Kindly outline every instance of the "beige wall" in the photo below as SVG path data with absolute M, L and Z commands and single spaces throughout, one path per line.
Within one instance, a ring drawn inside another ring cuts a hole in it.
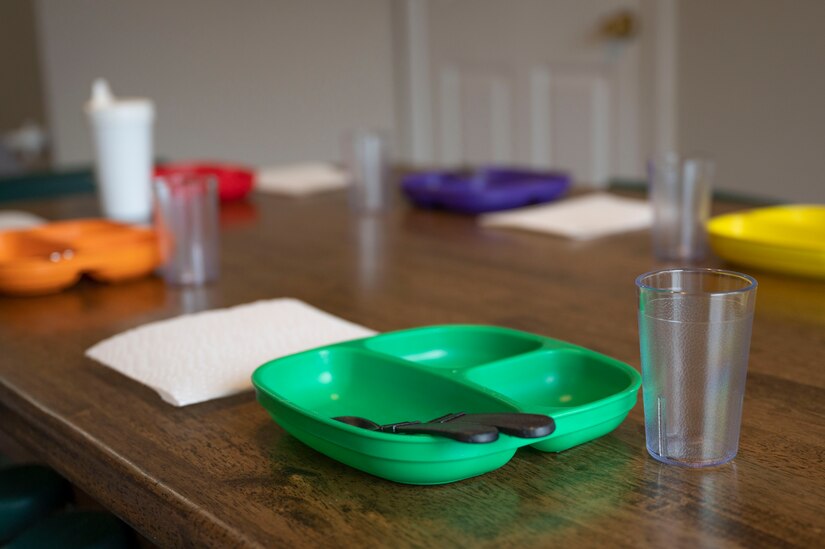
M 409 99 L 401 70 L 404 22 L 391 0 L 37 0 L 47 112 L 54 138 L 58 164 L 66 166 L 90 160 L 89 136 L 81 109 L 93 77 L 107 76 L 116 92 L 151 96 L 158 103 L 157 153 L 165 158 L 214 158 L 260 164 L 338 158 L 341 132 L 360 125 L 396 129 L 394 107 L 403 113 Z M 677 138 L 680 149 L 709 153 L 718 160 L 718 188 L 769 198 L 825 202 L 825 171 L 819 167 L 825 153 L 825 74 L 823 67 L 825 0 L 677 0 Z M 25 0 L 3 0 L 2 7 L 25 4 Z
M 825 0 L 681 0 L 679 4 L 678 137 L 682 149 L 706 152 L 716 157 L 718 164 L 718 187 L 759 196 L 796 201 L 825 202 L 825 30 Z
M 37 60 L 37 42 L 35 32 L 34 12 L 30 0 L 1 0 L 0 5 L 0 68 L 2 72 L 0 88 L 0 133 L 17 128 L 29 119 L 43 124 L 43 106 L 39 66 Z
M 386 0 L 38 0 L 46 94 L 58 165 L 85 163 L 92 158 L 88 131 L 82 110 L 93 77 L 106 76 L 116 93 L 153 97 L 157 105 L 156 154 L 169 159 L 214 158 L 260 165 L 307 160 L 334 160 L 339 157 L 340 137 L 345 130 L 365 126 L 394 129 L 391 30 L 391 3 Z

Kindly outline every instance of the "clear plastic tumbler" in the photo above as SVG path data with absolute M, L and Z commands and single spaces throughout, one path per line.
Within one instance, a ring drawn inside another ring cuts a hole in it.
M 390 177 L 388 160 L 389 150 L 388 138 L 381 132 L 369 130 L 362 130 L 347 134 L 344 139 L 344 159 L 346 166 L 352 177 L 352 184 L 350 192 L 350 202 L 353 210 L 365 213 L 382 211 L 391 206 L 393 199 L 390 184 Z
M 175 285 L 198 285 L 217 280 L 219 273 L 219 226 L 217 182 L 215 176 L 190 174 L 172 174 L 154 179 L 155 223 L 158 234 L 162 260 L 161 272 L 166 282 Z
M 714 466 L 730 461 L 737 453 L 757 284 L 756 280 L 745 274 L 713 269 L 674 269 L 643 274 L 636 279 L 639 297 L 639 326 L 647 450 L 654 458 L 665 463 L 693 467 Z
M 691 261 L 703 259 L 707 247 L 705 226 L 709 218 L 714 169 L 714 163 L 708 159 L 694 158 L 683 159 L 675 153 L 665 153 L 652 158 L 648 165 L 650 196 L 654 216 L 652 233 L 654 256 L 662 260 L 674 260 Z

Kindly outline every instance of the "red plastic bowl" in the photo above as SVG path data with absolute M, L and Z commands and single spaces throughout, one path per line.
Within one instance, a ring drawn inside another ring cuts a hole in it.
M 180 174 L 214 175 L 218 181 L 219 197 L 222 202 L 237 200 L 246 196 L 252 189 L 254 182 L 254 172 L 242 166 L 209 162 L 190 162 L 159 165 L 155 167 L 155 176 L 162 176 Z

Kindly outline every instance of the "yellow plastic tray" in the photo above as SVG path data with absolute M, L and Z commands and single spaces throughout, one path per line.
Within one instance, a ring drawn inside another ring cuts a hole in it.
M 790 205 L 757 209 L 718 216 L 710 220 L 707 225 L 711 247 L 718 256 L 730 262 L 771 271 L 821 278 L 825 278 L 825 206 L 803 205 Z

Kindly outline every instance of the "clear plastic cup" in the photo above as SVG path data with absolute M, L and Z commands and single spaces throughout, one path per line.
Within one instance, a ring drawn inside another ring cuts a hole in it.
M 737 452 L 757 284 L 756 280 L 745 274 L 713 269 L 674 269 L 643 274 L 636 279 L 639 297 L 639 326 L 647 450 L 651 456 L 664 463 L 694 467 L 720 465 L 733 459 Z
M 160 270 L 166 282 L 173 285 L 199 285 L 216 280 L 219 275 L 219 227 L 217 179 L 212 175 L 172 174 L 154 179 L 155 221 L 163 263 Z
M 697 261 L 703 258 L 707 251 L 707 239 L 705 226 L 709 218 L 714 171 L 714 162 L 700 158 L 681 159 L 676 153 L 665 153 L 652 158 L 648 165 L 651 203 L 654 217 L 652 231 L 654 255 L 661 260 Z
M 350 192 L 350 202 L 352 209 L 358 212 L 376 212 L 385 210 L 391 206 L 393 199 L 390 184 L 390 177 L 388 161 L 389 148 L 388 139 L 382 132 L 369 130 L 353 131 L 346 135 L 343 142 L 344 150 L 344 162 L 352 177 L 352 182 Z

